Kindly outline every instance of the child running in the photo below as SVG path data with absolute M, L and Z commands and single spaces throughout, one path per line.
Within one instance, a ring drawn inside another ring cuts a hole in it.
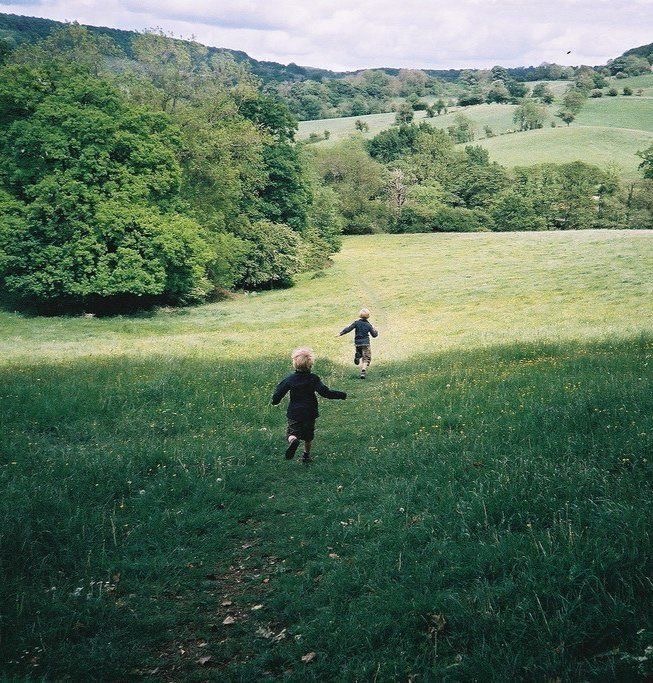
M 346 399 L 347 395 L 345 392 L 333 390 L 324 385 L 319 377 L 311 372 L 315 359 L 313 351 L 309 348 L 298 348 L 292 352 L 291 358 L 295 371 L 280 382 L 274 392 L 272 399 L 272 405 L 278 405 L 287 392 L 290 391 L 290 400 L 287 412 L 287 434 L 288 446 L 284 456 L 289 460 L 293 458 L 301 441 L 304 441 L 304 451 L 302 461 L 307 464 L 312 461 L 310 454 L 315 428 L 315 422 L 318 416 L 318 404 L 315 392 L 328 399 Z
M 354 364 L 360 365 L 360 378 L 365 380 L 367 369 L 371 362 L 371 348 L 370 335 L 375 338 L 378 336 L 378 332 L 369 321 L 370 311 L 366 308 L 362 308 L 359 313 L 359 319 L 355 321 L 341 331 L 337 336 L 341 336 L 355 330 L 354 342 L 355 346 Z

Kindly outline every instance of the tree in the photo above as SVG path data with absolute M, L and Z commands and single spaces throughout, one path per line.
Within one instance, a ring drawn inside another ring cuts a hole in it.
M 414 117 L 414 112 L 411 106 L 407 103 L 401 103 L 398 108 L 395 119 L 395 123 L 400 125 L 404 124 L 411 123 Z
M 260 220 L 244 227 L 237 233 L 250 247 L 247 261 L 243 264 L 241 279 L 237 284 L 246 289 L 281 287 L 292 285 L 292 278 L 300 269 L 300 259 L 299 252 L 301 241 L 299 235 L 284 224 L 276 224 L 267 220 Z
M 453 125 L 448 127 L 447 130 L 452 139 L 457 143 L 463 143 L 472 142 L 475 137 L 475 125 L 471 119 L 463 114 L 457 113 L 454 117 Z
M 566 110 L 561 110 L 555 115 L 559 118 L 565 122 L 569 126 L 575 119 L 575 115 L 573 112 Z
M 548 104 L 552 103 L 554 100 L 554 96 L 553 92 L 550 88 L 547 83 L 539 83 L 533 88 L 532 95 L 533 98 L 541 100 L 543 103 Z
M 174 210 L 180 188 L 181 170 L 174 153 L 179 137 L 166 116 L 131 108 L 113 87 L 78 68 L 51 75 L 50 87 L 44 91 L 41 69 L 7 66 L 1 75 L 0 112 L 3 134 L 0 140 L 0 155 L 7 193 L 15 199 L 9 216 L 16 229 L 2 236 L 3 268 L 0 274 L 6 290 L 21 300 L 43 305 L 161 297 L 185 300 L 202 298 L 210 288 L 205 271 L 212 254 L 201 226 Z M 16 108 L 17 98 L 22 101 L 30 87 L 32 94 L 28 107 Z
M 531 200 L 511 188 L 498 195 L 494 201 L 491 213 L 494 223 L 494 229 L 498 231 L 525 231 L 542 230 L 546 228 L 546 220 L 537 214 Z
M 359 131 L 360 132 L 365 132 L 369 131 L 369 124 L 359 119 L 358 118 L 355 122 L 355 129 Z
M 639 168 L 642 169 L 644 178 L 651 179 L 653 180 L 653 144 L 646 149 L 642 151 L 638 151 L 637 154 L 643 161 L 639 164 Z
M 439 116 L 444 110 L 446 114 L 446 105 L 443 99 L 441 98 L 437 98 L 439 99 L 435 102 L 434 107 L 437 112 L 438 116 Z
M 515 110 L 513 114 L 513 121 L 519 125 L 521 131 L 532 130 L 542 128 L 547 114 L 546 108 L 536 102 L 532 99 L 525 99 Z
M 313 150 L 314 167 L 321 181 L 338 195 L 340 210 L 344 220 L 344 234 L 360 234 L 380 232 L 386 229 L 388 221 L 388 207 L 383 198 L 387 182 L 386 168 L 368 155 L 364 140 L 352 138 L 331 147 Z
M 510 92 L 502 80 L 494 81 L 487 94 L 486 99 L 487 103 L 504 103 L 509 101 L 511 96 Z
M 586 95 L 577 90 L 569 89 L 563 97 L 562 106 L 563 110 L 570 112 L 575 115 L 579 113 L 586 100 Z

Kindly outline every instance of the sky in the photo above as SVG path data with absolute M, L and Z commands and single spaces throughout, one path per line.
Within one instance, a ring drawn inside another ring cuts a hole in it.
M 257 59 L 340 70 L 380 67 L 420 68 L 486 68 L 498 64 L 504 66 L 527 66 L 548 62 L 599 65 L 633 47 L 653 41 L 653 0 L 305 0 L 125 0 L 0 0 L 0 12 L 19 14 L 134 30 L 157 28 L 213 46 L 242 50 Z

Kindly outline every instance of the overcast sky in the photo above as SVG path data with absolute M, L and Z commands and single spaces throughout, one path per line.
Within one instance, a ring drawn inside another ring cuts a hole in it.
M 193 36 L 204 44 L 241 50 L 258 59 L 343 70 L 372 67 L 458 68 L 535 65 L 545 61 L 566 64 L 601 64 L 632 47 L 653 41 L 653 0 L 415 0 L 196 0 L 189 2 L 182 0 L 0 0 L 0 11 L 133 30 L 158 27 L 184 37 Z

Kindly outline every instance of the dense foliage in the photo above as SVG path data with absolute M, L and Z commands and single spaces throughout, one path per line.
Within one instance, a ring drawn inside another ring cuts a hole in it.
M 351 234 L 384 230 L 403 233 L 420 232 L 496 230 L 500 231 L 605 228 L 650 228 L 653 224 L 653 204 L 651 200 L 650 149 L 640 153 L 645 179 L 623 185 L 614 171 L 581 162 L 536 165 L 510 171 L 491 160 L 485 148 L 464 144 L 473 140 L 475 132 L 471 120 L 460 113 L 446 130 L 437 129 L 425 123 L 393 126 L 364 143 L 359 137 L 314 152 L 314 164 L 323 181 L 331 186 L 340 196 L 344 206 L 352 207 L 345 221 L 345 232 Z M 540 104 L 529 98 L 515 109 L 515 119 L 523 130 L 541 127 L 543 114 Z M 574 89 L 565 95 L 564 105 L 578 111 L 586 99 Z
M 105 45 L 75 24 L 34 46 L 13 51 L 0 75 L 0 275 L 6 295 L 26 304 L 56 307 L 65 304 L 93 306 L 163 300 L 192 301 L 235 286 L 264 287 L 290 283 L 294 274 L 308 265 L 319 268 L 338 246 L 337 221 L 329 226 L 319 211 L 331 215 L 334 207 L 323 199 L 312 209 L 313 193 L 321 191 L 293 142 L 296 121 L 279 99 L 262 93 L 255 78 L 232 61 L 217 60 L 208 66 L 196 67 L 190 47 L 157 34 L 144 34 L 133 46 L 142 66 L 137 70 L 124 69 L 118 77 L 104 69 Z M 265 251 L 274 249 L 274 258 L 266 260 Z

